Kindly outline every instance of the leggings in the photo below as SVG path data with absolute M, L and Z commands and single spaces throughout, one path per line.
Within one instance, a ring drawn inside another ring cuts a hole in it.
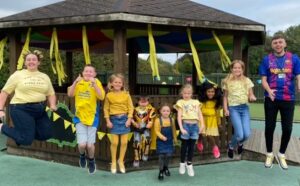
M 181 150 L 181 163 L 184 163 L 186 159 L 186 154 L 187 156 L 187 163 L 191 163 L 192 161 L 194 150 L 194 148 L 196 140 L 192 139 L 190 139 L 186 140 L 182 139 Z

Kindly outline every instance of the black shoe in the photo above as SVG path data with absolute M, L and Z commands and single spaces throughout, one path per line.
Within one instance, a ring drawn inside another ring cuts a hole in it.
M 79 164 L 80 167 L 82 168 L 86 168 L 87 164 L 86 158 L 85 155 L 80 155 Z
M 159 180 L 163 180 L 164 178 L 164 174 L 163 176 L 164 171 L 162 170 L 160 170 L 158 177 Z
M 171 175 L 169 169 L 166 167 L 164 167 L 164 172 L 166 176 L 170 176 Z
M 243 152 L 244 148 L 243 150 L 243 144 L 239 145 L 238 144 L 238 148 L 237 151 L 239 155 Z
M 229 148 L 228 147 L 228 152 L 227 150 L 228 157 L 232 159 L 234 155 L 233 152 L 234 154 L 233 149 Z
M 94 174 L 96 172 L 96 168 L 95 159 L 91 160 L 89 160 L 89 164 L 88 171 L 90 174 Z

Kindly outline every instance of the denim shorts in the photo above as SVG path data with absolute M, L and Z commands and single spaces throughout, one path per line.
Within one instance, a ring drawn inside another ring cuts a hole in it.
M 181 134 L 181 139 L 186 139 L 184 140 L 192 139 L 197 140 L 199 136 L 199 128 L 198 123 L 192 124 L 188 123 L 187 125 L 187 123 L 183 123 L 183 127 L 187 132 L 187 134 Z
M 128 116 L 124 114 L 125 115 L 117 116 L 113 116 L 115 115 L 110 116 L 110 121 L 112 122 L 113 126 L 110 131 L 111 134 L 126 134 L 130 132 L 130 127 L 126 127 L 126 125 L 125 124 L 128 118 Z

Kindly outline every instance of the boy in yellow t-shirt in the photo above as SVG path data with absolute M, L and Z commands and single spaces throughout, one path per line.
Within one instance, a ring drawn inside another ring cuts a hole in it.
M 85 152 L 87 151 L 89 160 L 88 167 L 89 174 L 93 174 L 96 170 L 94 155 L 95 147 L 94 145 L 96 137 L 96 133 L 99 122 L 99 104 L 96 102 L 99 100 L 103 100 L 105 96 L 105 93 L 101 83 L 96 77 L 96 72 L 94 67 L 90 65 L 86 65 L 82 73 L 83 78 L 79 75 L 77 78 L 69 88 L 68 91 L 68 96 L 72 97 L 75 96 L 75 110 L 76 108 L 75 116 L 72 121 L 76 124 L 76 131 L 78 147 L 80 155 L 79 163 L 80 167 L 85 168 L 87 164 Z

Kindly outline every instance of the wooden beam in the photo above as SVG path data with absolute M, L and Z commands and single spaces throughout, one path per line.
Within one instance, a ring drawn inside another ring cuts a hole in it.
M 240 34 L 236 34 L 234 35 L 233 46 L 233 60 L 239 59 L 237 60 L 242 60 L 242 35 Z
M 67 83 L 72 84 L 73 80 L 73 52 L 68 51 L 65 53 L 66 57 L 66 71 L 67 79 Z
M 246 47 L 242 50 L 242 60 L 245 64 L 245 70 L 244 74 L 247 76 L 251 75 L 250 74 L 250 69 L 249 71 L 250 67 L 249 69 L 250 65 L 248 59 L 248 53 L 249 49 L 248 46 Z
M 128 62 L 126 54 L 126 30 L 125 28 L 121 26 L 117 26 L 114 30 L 114 72 L 117 73 L 121 73 L 126 74 L 128 65 Z
M 128 76 L 130 81 L 129 82 L 129 87 L 130 93 L 131 95 L 135 95 L 139 94 L 138 90 L 137 89 L 137 74 L 138 58 L 138 54 L 136 50 L 135 43 L 132 42 L 134 41 L 129 41 L 129 45 L 128 43 L 129 49 L 129 57 L 128 72 Z
M 17 69 L 17 62 L 21 53 L 21 44 L 20 42 L 21 38 L 20 34 L 10 33 L 12 34 L 8 34 L 9 42 L 9 68 L 10 74 L 14 73 Z

